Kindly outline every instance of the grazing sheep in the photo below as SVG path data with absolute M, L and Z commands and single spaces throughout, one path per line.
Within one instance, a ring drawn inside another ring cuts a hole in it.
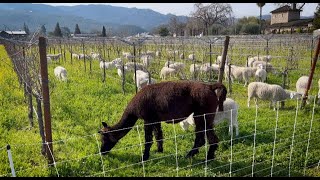
M 142 62 L 145 67 L 147 67 L 152 63 L 153 59 L 151 55 L 142 55 L 141 58 Z
M 309 77 L 307 76 L 302 76 L 297 80 L 296 85 L 296 91 L 302 95 L 300 96 L 303 96 L 307 88 L 308 81 Z M 313 101 L 315 97 L 311 95 L 308 95 L 307 102 L 306 100 L 307 104 L 309 104 Z M 312 82 L 310 85 L 310 90 L 312 87 Z M 319 97 L 320 90 L 319 89 L 318 96 Z M 317 103 L 318 105 L 319 103 L 319 99 Z
M 179 56 L 180 59 L 184 59 L 184 53 L 181 53 Z
M 184 68 L 185 68 L 185 64 L 181 62 L 174 62 L 174 63 L 169 65 L 169 69 L 170 68 L 176 69 L 178 75 L 179 74 L 181 75 L 179 76 L 183 79 L 185 79 Z
M 248 58 L 248 67 L 253 67 L 253 63 L 256 61 L 269 62 L 271 61 L 271 56 L 269 55 L 267 56 L 256 56 Z
M 220 65 L 222 61 L 222 56 L 218 55 L 220 56 L 217 56 L 216 64 Z M 227 54 L 225 63 L 226 65 L 230 63 L 230 59 L 228 55 Z
M 48 53 L 47 58 L 49 57 L 51 59 L 49 60 L 56 61 L 61 57 L 61 53 L 57 54 L 49 54 Z
M 214 74 L 219 74 L 219 65 L 215 64 L 212 64 L 210 67 L 210 63 L 204 63 L 206 64 L 202 64 L 200 68 L 200 70 L 199 70 L 201 75 L 206 74 L 208 76 L 211 70 Z
M 250 99 L 254 97 L 257 105 L 257 98 L 261 99 L 262 100 L 269 100 L 270 102 L 270 109 L 272 106 L 275 111 L 277 101 L 282 101 L 288 99 L 292 99 L 301 98 L 301 94 L 296 92 L 283 89 L 281 86 L 273 84 L 269 84 L 261 82 L 251 82 L 248 86 L 248 99 L 247 104 L 249 108 L 250 106 Z
M 160 57 L 161 56 L 161 52 L 160 51 L 156 51 L 155 55 L 156 57 Z
M 274 73 L 277 73 L 276 69 L 273 67 L 271 63 L 262 61 L 255 61 L 252 63 L 252 67 L 257 67 L 261 64 L 264 70 L 265 68 L 266 70 L 266 71 Z
M 97 60 L 101 59 L 101 54 L 92 52 L 90 54 L 92 59 L 99 59 Z
M 229 129 L 229 135 L 233 134 L 233 127 L 235 127 L 236 131 L 236 136 L 240 135 L 239 134 L 238 121 L 238 110 L 239 106 L 234 100 L 230 98 L 226 98 L 226 99 L 223 104 L 223 108 L 224 110 L 223 112 L 219 112 L 217 111 L 215 115 L 214 122 L 213 120 L 214 125 L 217 125 L 224 121 L 222 120 L 226 120 L 228 121 Z M 189 127 L 189 125 L 194 125 L 193 112 L 188 118 L 180 122 L 180 125 L 183 130 L 187 130 Z M 232 110 L 232 115 L 231 113 Z
M 195 54 L 189 54 L 188 56 L 188 60 L 195 60 L 196 59 Z
M 135 68 L 134 63 L 135 62 L 127 62 L 125 65 L 125 70 L 128 71 L 132 71 L 130 72 L 134 71 Z M 136 63 L 136 70 L 140 70 L 145 71 L 146 69 L 144 65 L 140 63 Z
M 299 93 L 304 94 L 307 88 L 308 81 L 309 77 L 307 76 L 302 76 L 297 80 L 296 85 L 296 91 Z M 310 88 L 311 89 L 312 87 L 312 82 Z
M 72 58 L 80 59 L 80 55 L 78 54 L 73 53 L 72 56 Z
M 123 137 L 133 128 L 138 119 L 143 119 L 144 123 L 145 143 L 142 161 L 148 160 L 150 155 L 150 149 L 153 143 L 153 133 L 157 141 L 157 148 L 158 152 L 163 152 L 163 138 L 161 124 L 162 121 L 172 124 L 182 121 L 181 117 L 185 117 L 194 112 L 195 132 L 195 138 L 193 147 L 186 156 L 187 158 L 191 158 L 199 152 L 199 148 L 206 144 L 205 137 L 207 137 L 209 149 L 207 153 L 206 160 L 213 160 L 215 156 L 215 152 L 218 147 L 219 141 L 213 128 L 213 120 L 218 107 L 218 111 L 223 111 L 223 103 L 226 99 L 227 89 L 222 83 L 206 84 L 198 82 L 187 81 L 173 82 L 162 82 L 146 86 L 137 93 L 128 104 L 120 120 L 117 124 L 110 126 L 106 123 L 102 122 L 103 128 L 99 132 L 101 135 L 101 144 L 100 153 L 105 156 L 117 143 Z M 200 115 L 206 114 L 205 118 Z
M 149 81 L 149 74 L 146 72 L 139 70 L 137 70 L 136 73 L 137 79 L 136 77 L 136 82 L 138 90 L 139 90 L 145 86 L 148 85 Z M 151 78 L 151 80 L 150 84 L 153 84 L 157 82 L 155 80 Z M 133 73 L 133 80 L 135 83 L 135 73 Z
M 243 67 L 232 65 L 231 64 L 231 69 L 230 76 L 232 84 L 236 78 L 239 81 L 245 80 L 243 81 L 245 82 L 244 86 L 247 86 L 248 83 L 250 78 L 253 77 L 257 69 L 258 68 L 247 67 Z M 226 73 L 229 73 L 229 69 L 227 67 L 226 69 Z M 226 74 L 227 79 L 229 78 L 228 74 Z
M 117 73 L 120 78 L 122 78 L 124 73 L 123 72 L 122 65 L 120 64 L 115 64 L 116 70 L 117 68 Z
M 164 65 L 164 67 L 170 67 L 168 66 L 174 63 L 174 61 L 169 61 L 171 60 L 167 61 L 166 61 Z
M 167 80 L 165 79 L 169 76 L 171 77 L 177 74 L 177 70 L 172 68 L 164 67 L 163 67 L 160 72 L 160 78 L 163 80 Z
M 255 77 L 258 82 L 265 82 L 267 75 L 267 73 L 265 69 L 262 68 L 264 67 L 260 64 L 258 69 L 257 69 L 255 73 Z
M 79 60 L 82 59 L 86 58 L 84 59 L 88 60 L 91 60 L 91 56 L 84 54 L 79 54 Z
M 57 66 L 54 70 L 54 75 L 56 76 L 58 80 L 67 81 L 67 72 L 65 68 L 61 66 Z
M 200 74 L 200 69 L 201 65 L 197 64 L 191 64 L 189 70 L 193 78 L 194 77 L 198 77 L 199 72 Z

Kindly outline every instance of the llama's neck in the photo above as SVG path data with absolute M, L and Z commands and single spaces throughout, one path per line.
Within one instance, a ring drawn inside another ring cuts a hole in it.
M 125 136 L 132 128 L 135 124 L 138 119 L 139 118 L 130 113 L 127 113 L 125 112 L 122 117 L 120 121 L 118 123 L 111 127 L 113 137 L 118 140 Z

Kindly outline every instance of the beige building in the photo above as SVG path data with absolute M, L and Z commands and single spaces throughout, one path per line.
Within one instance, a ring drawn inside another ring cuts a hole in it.
M 287 5 L 286 5 L 271 11 L 271 23 L 270 25 L 266 27 L 266 33 L 293 33 L 298 31 L 298 29 L 302 31 L 303 32 L 309 32 L 312 27 L 312 23 L 313 19 L 300 19 L 300 13 L 302 10 L 297 9 Z

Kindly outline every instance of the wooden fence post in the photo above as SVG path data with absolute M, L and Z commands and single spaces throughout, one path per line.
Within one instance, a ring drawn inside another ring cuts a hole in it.
M 53 151 L 52 140 L 51 123 L 50 104 L 49 88 L 48 83 L 48 71 L 46 53 L 46 39 L 43 37 L 39 37 L 39 43 L 40 63 L 41 81 L 42 87 L 42 91 L 43 103 L 44 111 L 45 131 L 45 135 L 46 143 L 48 143 L 46 154 L 47 152 L 47 155 L 49 164 L 53 164 Z
M 222 83 L 222 80 L 224 72 L 225 63 L 228 49 L 229 41 L 230 37 L 228 36 L 227 35 L 224 43 L 224 47 L 222 57 L 222 61 L 220 65 L 220 69 L 218 78 L 218 82 L 221 83 Z
M 308 92 L 310 88 L 312 81 L 313 76 L 315 69 L 317 61 L 319 55 L 320 47 L 320 36 L 318 39 L 318 43 L 316 47 L 314 57 L 313 56 L 313 61 L 309 77 L 307 87 L 303 96 L 303 100 L 301 106 L 303 108 L 305 106 L 307 97 L 308 97 Z

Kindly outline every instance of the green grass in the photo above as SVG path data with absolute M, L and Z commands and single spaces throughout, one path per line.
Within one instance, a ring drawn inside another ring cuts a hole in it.
M 102 84 L 102 77 L 98 61 L 92 61 L 92 70 L 91 74 L 88 61 L 85 73 L 83 61 L 74 60 L 70 63 L 70 54 L 66 52 L 67 60 L 49 64 L 48 71 L 49 75 L 50 97 L 54 158 L 56 162 L 55 166 L 48 167 L 46 158 L 41 155 L 41 140 L 37 121 L 34 117 L 35 126 L 30 129 L 27 114 L 27 105 L 24 101 L 24 96 L 12 67 L 9 59 L 0 60 L 0 97 L 1 101 L 0 122 L 0 148 L 10 144 L 12 148 L 13 160 L 17 176 L 35 177 L 42 176 L 58 176 L 62 177 L 79 176 L 106 176 L 110 177 L 119 176 L 193 176 L 197 177 L 206 176 L 229 176 L 231 162 L 232 176 L 251 176 L 254 145 L 256 150 L 255 157 L 254 176 L 270 176 L 273 166 L 273 176 L 288 176 L 295 117 L 297 122 L 290 166 L 291 170 L 291 176 L 303 176 L 305 160 L 313 105 L 307 105 L 305 109 L 299 109 L 296 117 L 296 101 L 286 101 L 284 109 L 279 110 L 278 117 L 276 112 L 269 108 L 269 102 L 259 101 L 255 142 L 253 137 L 255 130 L 255 113 L 254 101 L 251 101 L 251 107 L 247 107 L 247 91 L 241 82 L 232 84 L 232 94 L 227 95 L 237 101 L 240 106 L 238 119 L 239 123 L 239 138 L 234 138 L 231 143 L 226 121 L 215 128 L 220 141 L 216 155 L 216 159 L 207 163 L 208 170 L 205 171 L 206 163 L 204 162 L 206 151 L 205 147 L 200 147 L 200 152 L 190 161 L 184 157 L 194 144 L 194 130 L 184 131 L 177 125 L 162 123 L 164 138 L 164 153 L 156 153 L 156 142 L 152 146 L 149 160 L 142 164 L 140 143 L 144 142 L 143 120 L 139 120 L 136 124 L 139 130 L 135 127 L 116 145 L 108 155 L 101 157 L 99 153 L 100 138 L 97 132 L 101 126 L 101 120 L 113 125 L 119 120 L 127 104 L 136 92 L 132 78 L 132 73 L 126 75 L 125 95 L 123 94 L 120 80 L 115 70 L 107 70 L 106 82 Z M 320 123 L 319 106 L 316 106 L 308 153 L 306 176 L 320 176 L 317 166 L 319 160 L 320 146 L 318 142 Z M 6 149 L 0 149 L 0 156 L 0 176 L 11 176 Z M 52 70 L 59 64 L 68 70 L 68 82 L 57 81 Z M 289 89 L 294 90 L 296 81 L 303 72 L 299 71 L 289 71 Z M 152 76 L 159 82 L 159 70 L 166 60 L 163 58 L 161 62 L 152 65 L 150 69 Z M 282 78 L 280 74 L 268 74 L 268 83 L 281 84 Z M 245 56 L 232 56 L 233 62 L 240 64 L 245 64 Z M 299 68 L 309 68 L 310 64 L 307 57 L 299 62 Z M 317 86 L 314 80 L 310 94 L 317 94 Z M 4 47 L 0 46 L 0 57 L 7 57 Z M 233 48 L 233 54 L 240 54 L 240 48 Z M 284 66 L 286 62 L 278 60 L 277 65 Z M 315 79 L 319 77 L 319 66 L 317 66 Z M 286 55 L 286 51 L 278 51 L 279 55 Z M 115 52 L 111 52 L 111 59 L 116 57 Z M 209 57 L 207 55 L 204 61 L 208 62 Z M 273 143 L 276 132 L 276 144 Z M 277 121 L 277 130 L 275 133 L 276 119 Z M 185 68 L 189 69 L 190 61 Z M 197 51 L 197 55 L 201 56 L 201 52 Z M 190 45 L 186 49 L 193 49 Z M 170 80 L 178 80 L 177 77 Z M 301 54 L 306 53 L 301 50 Z M 177 172 L 177 163 L 179 168 Z M 241 53 L 245 53 L 242 49 Z

